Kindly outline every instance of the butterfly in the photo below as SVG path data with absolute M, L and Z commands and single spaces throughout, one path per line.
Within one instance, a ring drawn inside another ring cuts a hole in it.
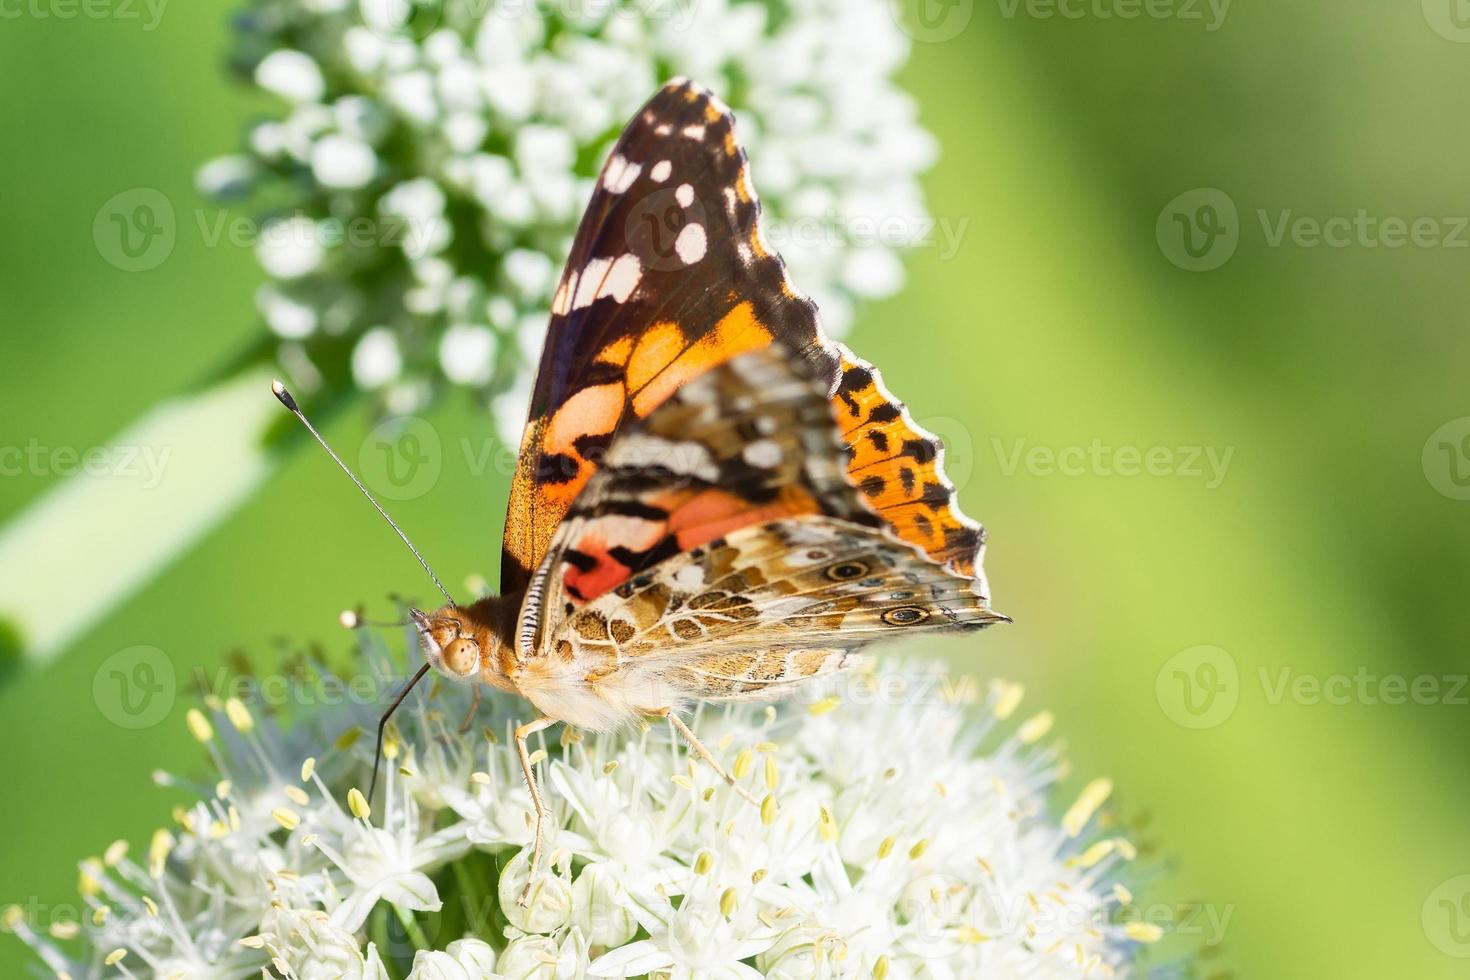
M 527 738 L 559 722 L 601 732 L 647 717 L 665 717 L 721 777 L 749 797 L 679 716 L 694 702 L 781 698 L 805 682 L 847 668 L 868 644 L 909 634 L 976 629 L 1007 619 L 991 609 L 982 566 L 984 530 L 961 512 L 943 468 L 943 447 L 888 390 L 875 368 L 823 333 L 816 307 L 791 284 L 783 262 L 762 237 L 759 205 L 731 112 L 709 91 L 681 78 L 665 85 L 627 124 L 600 173 L 551 304 L 551 317 L 510 494 L 504 530 L 500 593 L 462 607 L 452 601 L 431 613 L 411 609 L 428 670 L 519 694 L 538 714 L 513 734 L 536 812 L 532 870 L 539 867 L 546 810 L 529 756 Z

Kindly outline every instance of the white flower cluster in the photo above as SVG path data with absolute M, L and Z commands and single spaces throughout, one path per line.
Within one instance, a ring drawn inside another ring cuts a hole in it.
M 199 173 L 201 189 L 222 199 L 254 193 L 278 208 L 259 234 L 258 258 L 271 280 L 258 291 L 258 309 L 281 343 L 282 361 L 304 383 L 339 370 L 398 410 L 416 406 L 440 377 L 493 394 L 520 385 L 544 338 L 550 296 L 598 168 L 625 121 L 666 80 L 682 73 L 712 88 L 735 107 L 770 225 L 767 237 L 787 258 L 795 281 L 819 303 L 830 332 L 843 333 L 856 299 L 894 293 L 903 279 L 896 251 L 915 241 L 926 213 L 915 177 L 934 159 L 934 141 L 916 124 L 914 103 L 892 83 L 892 73 L 907 59 L 908 42 L 884 0 L 257 0 L 243 19 L 237 64 L 288 107 L 285 115 L 253 126 L 245 154 L 214 160 Z M 521 405 L 507 404 L 505 416 L 518 425 Z
M 578 980 L 595 976 L 702 980 L 830 978 L 1093 978 L 1136 974 L 1138 953 L 1161 932 L 1132 913 L 1130 894 L 1116 878 L 1134 852 L 1123 838 L 1099 835 L 1107 781 L 1092 782 L 1058 822 L 1049 818 L 1042 800 L 1060 768 L 1045 711 L 1017 723 L 1020 686 L 997 681 L 986 687 L 940 671 L 890 663 L 845 679 L 845 694 L 785 707 L 705 708 L 694 726 L 761 805 L 753 807 L 695 758 L 663 722 L 621 735 L 580 737 L 567 731 L 533 753 L 551 806 L 548 854 L 526 909 L 515 903 L 528 876 L 531 802 L 504 731 L 522 705 L 508 695 L 487 696 L 473 733 L 460 733 L 469 693 L 459 685 L 410 698 L 390 732 L 384 801 L 372 808 L 360 792 L 371 766 L 368 739 L 352 740 L 369 709 L 321 710 L 289 728 L 263 722 L 238 698 L 188 713 L 188 728 L 214 758 L 220 777 L 135 859 L 121 842 L 81 866 L 87 921 L 50 924 L 49 935 L 14 909 L 4 917 L 61 977 L 280 978 L 374 980 Z M 371 661 L 387 666 L 381 645 L 363 641 Z

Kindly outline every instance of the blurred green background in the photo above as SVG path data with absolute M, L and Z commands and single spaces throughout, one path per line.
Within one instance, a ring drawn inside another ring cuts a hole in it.
M 1229 918 L 1219 962 L 1246 977 L 1464 977 L 1470 946 L 1470 900 L 1458 910 L 1470 864 L 1466 668 L 1470 503 L 1460 499 L 1468 442 L 1470 401 L 1468 129 L 1470 53 L 1449 1 L 1351 6 L 1288 2 L 1151 6 L 1174 16 L 1102 17 L 1116 6 L 992 3 L 956 2 L 928 12 L 959 18 L 915 49 L 904 78 L 945 151 L 926 183 L 935 217 L 963 230 L 957 252 L 919 248 L 902 295 L 866 309 L 851 344 L 883 368 L 892 387 L 951 438 L 965 506 L 991 529 L 988 569 L 998 605 L 1018 622 L 941 650 L 978 671 L 1027 681 L 1029 707 L 1053 707 L 1076 766 L 1069 792 L 1094 773 L 1112 775 L 1126 809 L 1151 811 L 1150 837 L 1177 868 L 1157 891 Z M 154 186 L 192 212 L 195 166 L 235 147 L 254 102 L 222 72 L 231 0 L 174 3 L 152 32 L 133 20 L 7 16 L 0 24 L 0 193 L 3 197 L 0 445 L 96 446 L 162 397 L 195 383 L 258 336 L 251 296 L 260 274 L 246 250 L 205 244 L 187 224 L 169 261 L 147 274 L 125 274 L 99 258 L 90 231 L 99 205 L 127 187 Z M 267 658 L 281 637 L 346 649 L 335 613 L 363 599 L 384 611 L 388 591 L 427 592 L 411 560 L 319 454 L 299 451 L 240 512 L 48 667 L 0 686 L 0 740 L 8 747 L 0 823 L 1 902 L 74 902 L 75 861 L 121 835 L 137 841 L 166 818 L 168 797 L 148 784 L 153 768 L 197 769 L 179 704 L 155 727 L 119 729 L 93 701 L 94 673 L 116 651 L 139 643 L 165 650 L 183 678 L 217 669 L 236 648 Z M 434 492 L 391 508 L 450 582 L 493 571 L 506 486 L 450 451 Z M 1312 242 L 1310 223 L 1358 213 L 1436 230 L 1397 247 L 1362 223 L 1337 245 Z M 1104 462 L 1057 470 L 1044 453 L 1096 446 L 1153 454 L 1154 474 L 1121 475 Z M 0 479 L 0 520 L 39 497 L 53 478 L 26 474 Z M 448 401 L 431 416 L 440 432 L 484 434 L 489 423 L 469 405 Z M 356 447 L 373 422 L 364 405 L 333 417 L 329 437 Z M 1209 203 L 1221 219 L 1215 250 L 1192 260 L 1185 246 L 1203 244 Z M 21 944 L 0 939 L 0 976 L 19 972 Z M 1195 447 L 1229 463 L 1218 479 Z M 1422 693 L 1395 705 L 1398 682 Z M 1275 236 L 1284 213 L 1299 233 Z

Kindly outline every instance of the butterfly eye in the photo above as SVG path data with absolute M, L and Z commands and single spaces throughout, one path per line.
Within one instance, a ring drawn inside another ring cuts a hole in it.
M 929 615 L 928 611 L 920 607 L 912 606 L 901 606 L 889 610 L 882 614 L 882 618 L 885 623 L 897 626 L 914 624 L 927 619 Z
M 443 663 L 446 669 L 453 674 L 461 677 L 470 675 L 479 665 L 479 647 L 472 639 L 460 638 L 453 641 L 443 650 Z
M 861 577 L 867 574 L 868 566 L 859 562 L 843 562 L 830 567 L 826 571 L 827 577 L 834 581 L 847 581 Z

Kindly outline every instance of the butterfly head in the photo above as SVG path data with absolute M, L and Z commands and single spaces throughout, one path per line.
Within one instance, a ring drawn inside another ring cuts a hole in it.
M 494 652 L 483 648 L 484 633 L 461 608 L 447 605 L 429 615 L 417 609 L 410 609 L 410 615 L 419 633 L 421 645 L 425 659 L 434 669 L 447 676 L 457 679 L 469 678 L 479 672 L 487 654 Z
M 505 690 L 514 690 L 507 677 L 511 647 L 508 631 L 519 606 L 516 597 L 492 597 L 481 599 L 466 608 L 449 603 L 430 613 L 411 608 L 410 617 L 417 629 L 426 662 L 439 673 L 456 680 L 480 680 Z

